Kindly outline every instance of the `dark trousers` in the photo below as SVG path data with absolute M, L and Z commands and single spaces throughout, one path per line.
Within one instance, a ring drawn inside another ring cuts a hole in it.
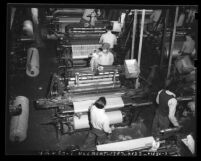
M 96 145 L 99 144 L 104 144 L 108 139 L 105 132 L 101 130 L 93 128 L 91 128 L 93 129 L 89 131 L 87 138 L 85 141 L 84 145 L 79 149 L 82 151 L 89 151 L 94 150 L 96 149 Z
M 155 116 L 153 120 L 152 129 L 152 135 L 156 135 L 160 133 L 159 132 L 160 130 L 169 128 L 170 122 L 168 116 L 165 116 L 161 115 L 159 111 L 157 109 L 155 115 Z

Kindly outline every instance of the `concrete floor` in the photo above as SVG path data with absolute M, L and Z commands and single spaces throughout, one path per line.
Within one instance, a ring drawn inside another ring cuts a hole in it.
M 9 124 L 5 127 L 7 128 L 6 137 L 6 154 L 24 154 L 29 153 L 33 151 L 52 150 L 65 150 L 67 146 L 72 145 L 82 145 L 87 135 L 87 132 L 81 132 L 71 135 L 65 135 L 60 138 L 60 140 L 56 140 L 56 132 L 53 126 L 49 125 L 39 125 L 42 123 L 48 121 L 52 114 L 52 110 L 37 110 L 34 108 L 33 101 L 39 98 L 45 97 L 47 93 L 50 79 L 52 73 L 56 71 L 56 43 L 52 41 L 45 43 L 45 47 L 39 48 L 40 58 L 40 74 L 36 78 L 32 78 L 27 76 L 24 71 L 20 73 L 17 77 L 12 79 L 9 85 L 9 90 L 12 95 L 17 96 L 21 95 L 28 97 L 30 102 L 29 107 L 30 111 L 29 112 L 29 124 L 27 134 L 27 138 L 24 142 L 20 143 L 12 143 L 8 140 L 9 132 Z M 139 116 L 144 120 L 141 126 L 143 130 L 140 131 L 141 134 L 137 133 L 136 126 L 140 125 L 136 124 L 135 128 L 120 129 L 116 130 L 113 135 L 120 134 L 129 135 L 133 137 L 133 138 L 137 138 L 150 135 L 150 132 L 153 116 L 154 107 L 146 108 L 143 107 Z M 37 89 L 42 86 L 42 90 Z

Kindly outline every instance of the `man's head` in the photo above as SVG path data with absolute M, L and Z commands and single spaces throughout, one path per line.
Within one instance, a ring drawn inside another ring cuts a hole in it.
M 110 44 L 108 43 L 104 43 L 102 46 L 103 52 L 106 53 L 107 53 L 110 47 Z
M 112 28 L 114 28 L 110 25 L 109 24 L 106 28 L 107 31 L 112 31 Z
M 180 92 L 179 94 L 178 88 L 175 82 L 174 82 L 173 78 L 170 78 L 165 81 L 164 89 L 167 90 L 168 90 L 172 92 L 178 97 L 180 96 Z
M 97 108 L 102 109 L 104 108 L 106 104 L 106 100 L 105 97 L 100 97 L 94 104 Z

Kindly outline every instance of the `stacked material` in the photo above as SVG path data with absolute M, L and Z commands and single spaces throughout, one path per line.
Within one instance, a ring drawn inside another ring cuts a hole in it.
M 125 74 L 126 78 L 137 78 L 139 76 L 140 72 L 140 70 L 136 59 L 131 59 L 133 60 L 125 60 L 124 64 L 125 70 Z
M 93 50 L 99 50 L 97 49 L 101 47 L 101 44 L 87 44 L 85 45 L 72 45 L 72 55 L 73 59 L 85 59 L 89 57 L 87 56 L 95 51 Z

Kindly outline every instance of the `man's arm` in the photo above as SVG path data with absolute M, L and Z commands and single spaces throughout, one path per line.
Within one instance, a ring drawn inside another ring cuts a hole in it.
M 110 125 L 109 120 L 108 118 L 104 120 L 103 127 L 104 132 L 109 133 L 109 134 L 113 132 L 112 131 L 109 125 Z
M 174 126 L 179 126 L 179 124 L 175 116 L 176 108 L 177 104 L 177 100 L 174 98 L 173 98 L 168 101 L 169 111 L 169 116 L 168 116 L 170 120 Z
M 89 112 L 92 108 L 94 104 L 93 102 L 89 107 L 88 111 L 89 109 Z
M 114 45 L 118 44 L 117 43 L 117 38 L 114 34 Z
M 99 42 L 99 43 L 103 43 L 103 35 L 101 35 Z
M 114 62 L 114 57 L 112 53 L 111 52 L 110 60 L 112 66 Z
M 159 104 L 159 96 L 162 90 L 160 90 L 157 95 L 156 99 L 156 103 Z

